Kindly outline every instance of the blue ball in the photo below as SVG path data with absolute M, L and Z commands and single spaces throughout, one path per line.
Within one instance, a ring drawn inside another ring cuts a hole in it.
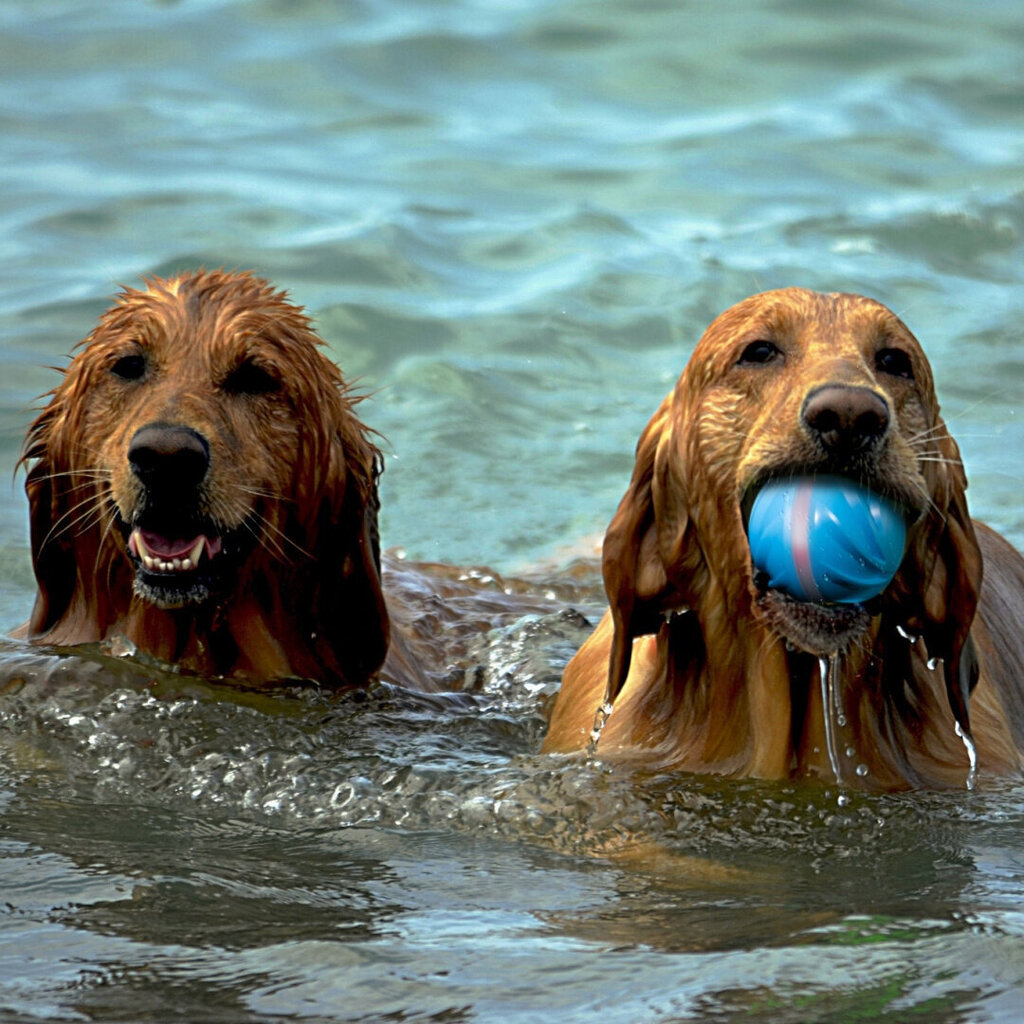
M 839 477 L 822 476 L 769 481 L 757 494 L 749 517 L 748 534 L 754 569 L 767 574 L 770 586 L 804 602 L 859 603 L 878 595 L 888 585 L 902 561 L 906 540 L 906 524 L 903 516 L 895 504 L 850 480 Z

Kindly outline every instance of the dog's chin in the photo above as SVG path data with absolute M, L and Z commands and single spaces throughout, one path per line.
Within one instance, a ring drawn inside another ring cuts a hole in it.
M 198 573 L 190 573 L 184 578 L 167 578 L 165 574 L 149 572 L 140 566 L 136 566 L 133 586 L 134 594 L 145 602 L 163 610 L 174 610 L 189 607 L 199 607 L 212 602 L 220 588 L 215 587 L 208 575 L 204 576 Z
M 872 616 L 862 604 L 827 604 L 799 601 L 774 589 L 769 589 L 757 597 L 757 602 L 771 629 L 793 647 L 820 658 L 825 658 L 842 653 L 868 631 Z

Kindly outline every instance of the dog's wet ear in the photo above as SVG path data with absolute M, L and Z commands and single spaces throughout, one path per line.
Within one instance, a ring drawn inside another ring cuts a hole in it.
M 348 518 L 352 525 L 349 553 L 344 565 L 343 600 L 349 610 L 352 644 L 344 656 L 351 677 L 364 681 L 377 672 L 383 663 L 388 650 L 390 631 L 388 614 L 382 588 L 379 529 L 379 506 L 378 481 L 383 464 L 380 455 L 375 451 L 371 470 L 362 495 L 343 510 L 342 519 Z
M 25 630 L 28 636 L 41 636 L 50 630 L 67 611 L 76 586 L 77 570 L 70 528 L 75 515 L 69 490 L 70 468 L 59 428 L 64 419 L 61 393 L 59 389 L 52 394 L 50 402 L 30 426 L 18 464 L 27 469 L 25 487 L 30 512 L 30 545 L 37 590 L 34 606 Z
M 969 695 L 979 673 L 970 633 L 979 600 L 983 569 L 982 556 L 968 508 L 966 493 L 967 484 L 957 445 L 940 419 L 934 431 L 936 459 L 928 463 L 929 511 L 912 529 L 907 552 L 890 589 L 889 612 L 906 631 L 924 636 L 929 656 L 942 662 L 951 709 L 961 729 L 969 734 Z
M 362 685 L 380 669 L 388 650 L 390 630 L 381 578 L 378 483 L 383 464 L 380 452 L 370 443 L 361 424 L 348 412 L 351 420 L 331 443 L 327 488 L 320 506 L 316 545 L 312 553 L 315 559 L 316 592 L 313 596 L 314 629 L 328 646 L 340 678 L 348 685 Z
M 685 560 L 683 554 L 691 533 L 686 498 L 680 491 L 673 469 L 673 396 L 669 394 L 650 421 L 638 442 L 632 478 L 605 535 L 602 560 L 603 576 L 614 628 L 606 700 L 613 701 L 624 684 L 630 668 L 632 643 L 636 637 L 658 632 L 667 612 L 679 607 L 684 599 L 678 584 L 678 570 Z

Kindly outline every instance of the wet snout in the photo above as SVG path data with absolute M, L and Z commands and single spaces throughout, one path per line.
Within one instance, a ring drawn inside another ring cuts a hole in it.
M 890 429 L 892 417 L 888 401 L 883 395 L 869 387 L 840 384 L 827 384 L 812 390 L 805 399 L 800 414 L 801 424 L 814 441 L 829 455 L 841 457 L 863 456 L 878 448 L 885 439 Z
M 127 455 L 131 470 L 150 497 L 172 499 L 177 505 L 191 497 L 207 475 L 210 463 L 210 445 L 200 433 L 188 426 L 165 423 L 153 423 L 139 429 L 131 439 Z
M 135 593 L 159 607 L 171 608 L 204 601 L 211 595 L 226 549 L 220 528 L 209 518 L 204 491 L 209 482 L 210 444 L 200 432 L 184 424 L 153 422 L 139 429 L 132 437 L 127 450 L 128 465 L 139 490 L 131 508 L 123 510 L 128 551 L 136 564 Z

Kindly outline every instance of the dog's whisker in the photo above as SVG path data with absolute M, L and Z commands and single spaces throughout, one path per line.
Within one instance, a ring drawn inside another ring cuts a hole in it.
M 79 477 L 84 477 L 87 481 L 99 480 L 104 481 L 112 479 L 112 471 L 98 467 L 92 468 L 84 468 L 56 471 L 52 471 L 45 474 L 43 478 L 49 480 L 56 480 L 64 478 Z
M 1014 391 L 1009 388 L 992 388 L 983 395 L 963 406 L 951 414 L 947 410 L 943 410 L 945 424 L 954 423 L 966 416 L 970 416 L 980 408 L 985 408 L 994 402 L 1003 400 L 1014 395 Z M 958 436 L 965 436 L 960 433 L 958 429 Z
M 236 489 L 241 493 L 253 497 L 262 498 L 283 504 L 294 504 L 294 499 L 270 490 L 239 484 Z
M 57 539 L 65 533 L 72 533 L 77 536 L 86 532 L 101 519 L 103 512 L 102 507 L 95 504 L 89 503 L 90 506 L 68 522 L 58 530 L 51 529 L 43 541 L 41 547 Z M 84 503 L 80 503 L 75 509 L 81 508 Z
M 272 524 L 258 520 L 252 521 L 246 520 L 243 527 L 250 533 L 261 548 L 282 564 L 290 566 L 294 564 L 292 559 L 272 531 Z M 259 529 L 262 525 L 267 529 Z
M 293 539 L 279 526 L 265 516 L 257 516 L 257 522 L 269 532 L 265 534 L 261 531 L 262 538 L 269 544 L 274 544 L 272 553 L 276 553 L 287 564 L 293 564 L 287 553 L 286 546 L 293 548 L 295 552 L 305 559 L 314 557 L 311 553 Z
M 94 574 L 98 576 L 101 566 L 101 562 L 105 553 L 105 548 L 111 535 L 116 527 L 118 516 L 116 507 L 111 501 L 108 508 L 104 510 L 106 523 L 101 534 L 93 569 Z M 111 584 L 116 560 L 108 557 L 106 561 L 106 575 L 108 588 Z
M 253 520 L 249 518 L 243 521 L 242 526 L 253 538 L 258 546 L 285 564 L 290 564 L 290 560 L 285 553 L 283 549 L 267 531 L 258 527 L 270 526 L 258 517 Z
M 947 465 L 958 467 L 962 467 L 963 463 L 961 459 L 949 457 L 926 455 L 917 455 L 917 461 L 923 463 L 929 463 Z
M 914 444 L 924 440 L 938 439 L 946 435 L 948 430 L 943 422 L 939 422 L 907 436 L 906 439 L 909 444 Z
M 62 535 L 71 531 L 85 520 L 89 519 L 96 514 L 102 512 L 104 500 L 104 495 L 92 494 L 73 505 L 51 525 L 50 529 L 41 542 L 41 546 L 45 546 Z M 84 529 L 76 532 L 84 532 Z

